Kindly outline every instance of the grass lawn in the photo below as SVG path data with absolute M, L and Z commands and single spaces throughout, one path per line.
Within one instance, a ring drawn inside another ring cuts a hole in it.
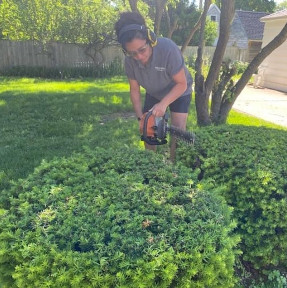
M 116 77 L 108 79 L 62 80 L 57 81 L 53 80 L 20 78 L 6 78 L 0 77 L 0 117 L 1 125 L 0 152 L 0 188 L 5 186 L 5 180 L 11 179 L 24 178 L 38 166 L 43 159 L 49 160 L 55 157 L 70 156 L 73 151 L 79 151 L 85 146 L 93 147 L 100 146 L 107 147 L 125 145 L 132 145 L 143 147 L 143 143 L 139 140 L 138 124 L 134 116 L 132 107 L 129 97 L 129 88 L 125 77 Z M 238 124 L 264 126 L 280 129 L 280 126 L 274 125 L 265 121 L 232 111 L 229 120 L 229 124 Z M 192 130 L 196 127 L 194 100 L 188 120 L 188 128 Z
M 0 171 L 11 179 L 22 178 L 26 176 L 44 159 L 62 156 L 69 156 L 74 151 L 78 151 L 84 146 L 113 145 L 116 139 L 121 142 L 125 138 L 127 144 L 131 141 L 130 137 L 136 136 L 136 127 L 137 121 L 131 121 L 127 124 L 123 124 L 124 119 L 120 119 L 114 115 L 133 111 L 129 98 L 127 82 L 122 78 L 63 81 L 58 81 L 18 78 L 0 78 L 0 113 L 1 125 L 0 152 Z M 107 117 L 110 113 L 113 117 Z M 120 136 L 125 133 L 124 137 Z

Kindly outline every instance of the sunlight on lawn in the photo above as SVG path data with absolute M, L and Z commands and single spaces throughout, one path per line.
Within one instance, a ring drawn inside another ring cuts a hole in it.
M 7 104 L 5 100 L 0 100 L 0 106 L 5 106 Z
M 234 110 L 231 110 L 227 120 L 227 124 L 233 125 L 232 124 L 248 126 L 254 126 L 258 127 L 262 126 L 271 128 L 276 129 L 283 130 L 287 130 L 287 127 L 284 127 L 264 120 L 259 118 L 257 118 L 247 114 L 238 112 Z
M 114 104 L 121 104 L 123 102 L 121 97 L 116 96 L 118 95 L 113 95 L 111 98 L 111 102 Z
M 78 136 L 78 137 L 83 138 L 88 136 L 93 132 L 94 128 L 93 124 L 87 123 L 86 122 L 83 126 L 83 130 L 82 131 Z
M 4 85 L 0 85 L 0 92 L 13 91 L 14 94 L 17 94 L 17 92 L 21 92 L 21 94 L 31 93 L 52 92 L 64 93 L 67 92 L 76 92 L 86 90 L 94 86 L 88 82 L 64 82 L 43 80 L 31 79 L 27 79 L 17 79 L 9 81 L 4 81 Z
M 91 81 L 79 80 L 59 80 L 59 81 L 39 79 L 31 78 L 33 79 L 23 78 L 12 78 L 7 80 L 6 78 L 0 78 L 0 93 L 11 91 L 13 91 L 14 96 L 15 95 L 20 92 L 22 94 L 26 94 L 46 92 L 57 93 L 74 93 L 92 91 L 92 89 L 102 90 L 106 92 L 120 92 L 128 90 L 128 84 L 122 76 L 121 82 L 114 82 L 117 78 L 107 79 L 96 79 Z

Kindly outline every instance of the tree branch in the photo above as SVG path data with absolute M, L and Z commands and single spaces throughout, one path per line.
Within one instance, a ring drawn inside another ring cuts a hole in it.
M 248 82 L 254 72 L 258 69 L 259 65 L 263 62 L 265 58 L 269 55 L 277 48 L 286 41 L 287 37 L 287 22 L 278 35 L 263 48 L 260 53 L 256 55 L 247 68 L 237 83 L 230 89 L 226 90 L 224 97 L 224 101 L 222 102 L 220 114 L 219 123 L 226 123 L 227 118 L 230 111 L 235 101 L 242 91 Z
M 221 63 L 222 63 L 227 44 L 229 38 L 231 23 L 234 17 L 235 10 L 234 5 L 235 0 L 222 0 L 222 8 L 220 20 L 220 32 L 218 42 L 214 53 L 213 58 L 207 78 L 205 83 L 207 96 L 210 95 L 213 86 L 220 72 Z

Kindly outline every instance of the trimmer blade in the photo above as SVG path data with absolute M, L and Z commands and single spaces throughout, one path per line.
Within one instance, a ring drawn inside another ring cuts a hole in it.
M 192 132 L 182 130 L 173 126 L 169 127 L 168 126 L 168 131 L 169 131 L 171 135 L 173 135 L 182 140 L 188 143 L 189 144 L 194 144 L 195 138 L 195 134 Z

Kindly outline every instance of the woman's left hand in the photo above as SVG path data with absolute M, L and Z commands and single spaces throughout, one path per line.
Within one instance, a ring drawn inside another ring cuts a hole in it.
M 151 110 L 152 110 L 152 114 L 156 117 L 163 117 L 166 111 L 167 107 L 166 105 L 161 102 L 158 102 L 160 103 L 155 104 Z

